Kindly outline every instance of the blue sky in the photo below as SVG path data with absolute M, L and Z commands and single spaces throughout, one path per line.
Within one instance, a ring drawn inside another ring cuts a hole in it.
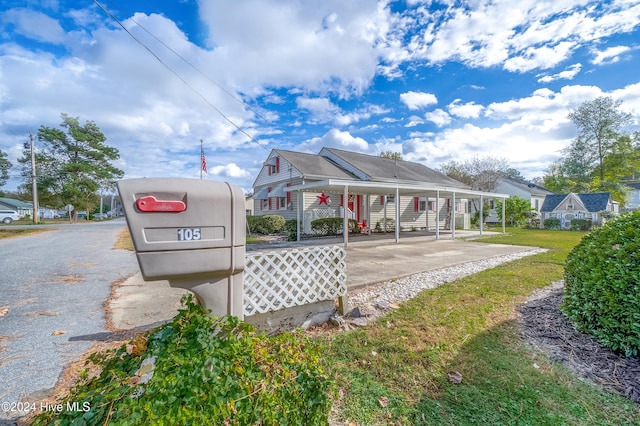
M 451 160 L 462 161 L 485 156 L 503 158 L 529 178 L 539 176 L 577 134 L 567 114 L 582 102 L 601 96 L 613 96 L 635 119 L 631 131 L 640 129 L 640 4 L 637 0 L 601 1 L 536 0 L 476 1 L 271 0 L 99 1 L 139 42 L 93 1 L 3 1 L 0 9 L 0 147 L 15 165 L 23 144 L 42 125 L 58 127 L 61 113 L 95 122 L 122 156 L 117 164 L 128 177 L 199 177 L 199 148 L 203 139 L 209 172 L 204 178 L 232 182 L 248 192 L 271 148 L 317 153 L 324 145 L 376 155 L 385 150 L 401 152 L 404 158 L 435 168 Z M 13 189 L 21 183 L 17 167 L 5 189 Z

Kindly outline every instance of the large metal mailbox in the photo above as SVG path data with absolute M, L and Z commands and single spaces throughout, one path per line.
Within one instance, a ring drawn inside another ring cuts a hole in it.
M 243 319 L 243 275 L 245 260 L 245 247 L 246 225 L 244 195 L 240 188 L 227 183 L 204 180 L 173 178 L 143 178 L 118 181 L 118 188 L 142 275 L 145 281 L 158 280 L 168 280 L 171 286 L 188 289 L 195 294 L 203 305 L 215 315 L 231 314 Z

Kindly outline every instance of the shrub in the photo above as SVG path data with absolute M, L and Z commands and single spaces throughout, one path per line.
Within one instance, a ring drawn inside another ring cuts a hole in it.
M 556 218 L 549 218 L 544 220 L 543 224 L 545 229 L 552 230 L 559 230 L 561 227 L 561 223 L 560 219 Z
M 262 216 L 247 216 L 247 222 L 250 232 L 259 234 L 268 235 L 277 233 L 282 232 L 285 228 L 285 220 L 283 216 L 277 215 L 266 215 Z
M 385 222 L 386 224 L 386 231 L 389 232 L 395 231 L 395 220 L 392 218 L 384 218 L 382 219 L 377 221 L 375 226 L 374 229 L 375 232 L 384 232 L 385 228 L 384 227 Z
M 295 219 L 290 219 L 285 222 L 285 228 L 287 232 L 288 237 L 288 241 L 296 241 L 297 239 L 297 227 L 298 221 Z
M 589 217 L 585 219 L 573 219 L 571 222 L 570 229 L 574 231 L 590 231 L 592 227 L 592 221 Z
M 187 307 L 176 316 L 173 321 L 151 332 L 148 337 L 140 336 L 122 348 L 90 356 L 90 362 L 102 369 L 98 376 L 91 378 L 84 377 L 62 404 L 77 402 L 83 407 L 90 407 L 89 411 L 53 410 L 40 414 L 34 420 L 33 425 L 48 424 L 157 424 L 266 425 L 299 424 L 303 418 L 306 424 L 327 424 L 334 382 L 325 372 L 318 346 L 300 333 L 286 333 L 270 338 L 256 333 L 252 326 L 233 317 L 218 318 L 207 315 L 201 306 L 193 304 L 189 296 L 186 300 Z M 150 360 L 144 374 L 141 368 L 144 360 Z
M 335 217 L 333 218 L 324 218 L 315 220 L 311 222 L 311 227 L 313 231 L 317 234 L 324 235 L 335 235 L 343 231 L 343 226 L 344 218 Z M 360 232 L 360 228 L 357 221 L 353 219 L 348 219 L 349 232 L 353 233 L 356 232 Z
M 580 331 L 591 334 L 603 345 L 629 356 L 639 354 L 640 348 L 640 212 L 633 212 L 612 220 L 605 225 L 586 235 L 567 257 L 565 272 L 565 295 L 561 309 L 575 324 Z

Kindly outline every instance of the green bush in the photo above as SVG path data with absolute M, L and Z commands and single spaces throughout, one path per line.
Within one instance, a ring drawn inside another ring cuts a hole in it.
M 574 231 L 590 231 L 592 227 L 592 221 L 589 217 L 585 219 L 573 219 L 571 222 L 570 229 Z
M 285 220 L 283 216 L 277 215 L 266 215 L 262 216 L 247 216 L 247 222 L 250 232 L 265 235 L 280 233 L 285 229 Z
M 316 234 L 323 235 L 335 235 L 341 233 L 343 230 L 343 226 L 344 218 L 335 217 L 333 218 L 324 218 L 315 220 L 311 222 L 311 228 Z M 355 233 L 360 232 L 360 228 L 357 221 L 354 219 L 348 219 L 349 233 Z
M 288 237 L 288 241 L 296 241 L 297 239 L 297 227 L 298 221 L 295 219 L 290 219 L 285 222 L 285 228 L 287 232 Z
M 586 235 L 568 256 L 565 271 L 565 295 L 561 309 L 574 323 L 580 331 L 591 334 L 602 344 L 627 356 L 638 355 L 640 351 L 640 212 L 633 212 L 612 220 L 605 225 Z
M 552 230 L 557 230 L 561 229 L 561 223 L 560 219 L 556 218 L 549 218 L 544 220 L 543 224 L 545 229 Z
M 384 225 L 386 222 L 386 230 L 387 232 L 391 232 L 395 231 L 395 221 L 393 218 L 389 218 L 383 219 L 385 218 L 382 219 L 377 221 L 375 226 L 374 229 L 375 232 L 384 232 L 385 230 Z
M 185 299 L 187 306 L 171 322 L 151 332 L 147 339 L 142 335 L 119 349 L 91 355 L 89 361 L 101 369 L 100 374 L 90 379 L 85 375 L 62 404 L 77 402 L 82 407 L 91 407 L 87 412 L 68 410 L 44 412 L 35 418 L 33 424 L 139 425 L 144 424 L 171 425 L 199 424 L 220 425 L 242 425 L 327 424 L 335 382 L 325 372 L 318 346 L 300 333 L 286 333 L 270 338 L 256 333 L 252 326 L 233 317 L 218 318 L 207 315 L 202 307 L 193 303 L 190 296 Z M 142 360 L 153 360 L 143 372 Z

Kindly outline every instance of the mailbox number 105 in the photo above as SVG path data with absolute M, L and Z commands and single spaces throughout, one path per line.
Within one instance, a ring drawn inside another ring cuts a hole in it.
M 178 241 L 184 241 L 201 240 L 201 228 L 178 228 L 177 233 Z

